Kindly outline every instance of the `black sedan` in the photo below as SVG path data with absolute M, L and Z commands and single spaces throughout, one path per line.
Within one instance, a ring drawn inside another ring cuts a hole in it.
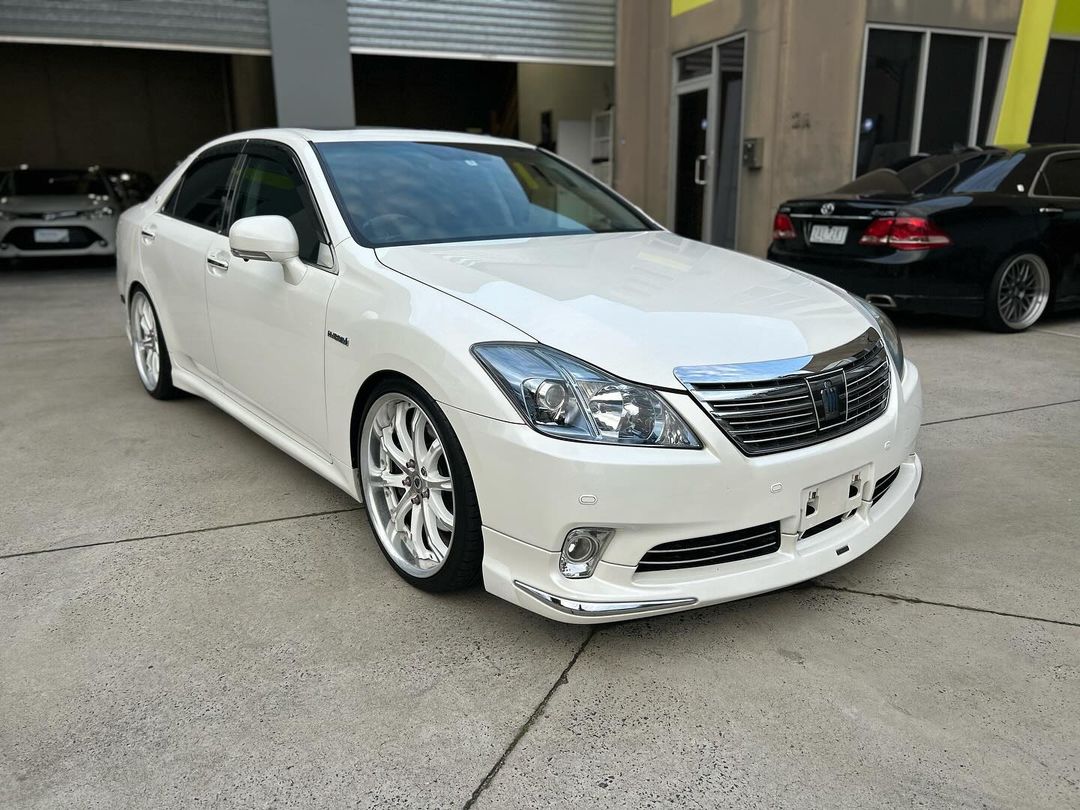
M 824 278 L 886 309 L 978 316 L 988 327 L 1001 331 L 1020 331 L 1033 325 L 1045 312 L 1080 307 L 1080 145 L 978 148 L 915 160 L 902 167 L 876 170 L 829 194 L 783 203 L 775 216 L 769 259 Z

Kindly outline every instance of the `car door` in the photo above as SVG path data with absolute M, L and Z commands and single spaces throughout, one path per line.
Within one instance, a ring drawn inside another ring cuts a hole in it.
M 209 149 L 193 162 L 161 208 L 140 224 L 140 259 L 166 338 L 173 364 L 212 379 L 216 377 L 217 367 L 211 335 L 206 298 L 207 261 L 213 247 L 221 248 L 223 236 L 230 183 L 242 142 Z
M 1055 154 L 1046 160 L 1033 185 L 1031 194 L 1042 240 L 1053 255 L 1061 272 L 1058 282 L 1057 303 L 1074 304 L 1080 301 L 1080 150 Z
M 322 219 L 309 191 L 307 180 L 296 156 L 286 147 L 267 142 L 249 142 L 237 168 L 231 222 L 250 216 L 280 215 L 289 219 L 295 227 L 306 272 L 297 284 L 286 283 L 281 263 L 230 256 L 226 237 L 218 248 L 211 244 L 207 257 L 207 303 L 220 380 L 228 392 L 241 403 L 316 452 L 326 456 L 327 434 L 324 385 L 325 311 L 336 277 Z

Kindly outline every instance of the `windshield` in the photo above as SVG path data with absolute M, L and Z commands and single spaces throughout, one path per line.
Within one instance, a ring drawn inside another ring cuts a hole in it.
M 318 143 L 317 148 L 353 229 L 363 243 L 371 247 L 456 241 L 607 232 L 653 230 L 651 225 L 595 181 L 548 155 L 532 148 L 486 144 L 372 142 Z
M 107 195 L 108 191 L 103 180 L 99 174 L 86 170 L 66 170 L 21 169 L 6 171 L 0 178 L 0 195 L 12 196 Z

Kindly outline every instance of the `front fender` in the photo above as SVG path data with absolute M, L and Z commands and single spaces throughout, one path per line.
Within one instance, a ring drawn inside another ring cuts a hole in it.
M 327 414 L 331 452 L 335 458 L 350 459 L 353 404 L 363 384 L 374 375 L 389 371 L 408 376 L 437 401 L 459 409 L 508 422 L 521 422 L 519 414 L 468 350 L 475 343 L 485 341 L 528 341 L 532 339 L 505 322 L 451 296 L 379 264 L 373 252 L 350 241 L 338 245 L 339 277 L 327 306 L 326 329 L 339 339 L 327 339 L 325 359 Z

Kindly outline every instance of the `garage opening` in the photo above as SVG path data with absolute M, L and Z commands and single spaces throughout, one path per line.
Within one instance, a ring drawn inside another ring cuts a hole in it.
M 96 165 L 126 168 L 148 173 L 159 180 L 197 146 L 236 129 L 274 124 L 273 92 L 269 58 L 249 55 L 95 46 L 7 43 L 0 45 L 0 96 L 15 114 L 6 116 L 0 131 L 0 166 L 16 165 L 78 167 Z

